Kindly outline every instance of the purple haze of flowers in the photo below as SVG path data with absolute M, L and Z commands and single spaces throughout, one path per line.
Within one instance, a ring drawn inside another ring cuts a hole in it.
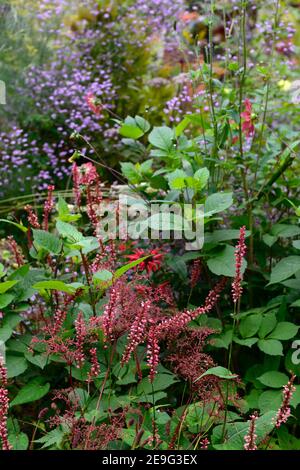
M 31 113 L 23 130 L 17 125 L 1 135 L 0 150 L 0 171 L 2 183 L 2 195 L 6 193 L 9 187 L 17 187 L 22 192 L 46 189 L 47 185 L 58 180 L 63 180 L 70 172 L 70 164 L 68 160 L 73 151 L 73 146 L 68 137 L 75 131 L 91 139 L 95 136 L 101 136 L 103 148 L 111 146 L 118 148 L 118 135 L 116 126 L 103 119 L 108 110 L 114 111 L 119 95 L 120 76 L 126 77 L 126 70 L 134 66 L 135 57 L 127 51 L 152 48 L 152 35 L 163 35 L 172 29 L 173 22 L 184 8 L 184 0 L 153 0 L 146 2 L 140 0 L 130 3 L 115 1 L 106 8 L 100 8 L 97 0 L 85 0 L 80 2 L 80 8 L 85 10 L 92 18 L 91 22 L 83 15 L 78 21 L 75 29 L 66 27 L 65 18 L 77 12 L 79 3 L 62 0 L 41 0 L 36 16 L 37 26 L 44 38 L 47 34 L 53 53 L 53 61 L 40 65 L 33 65 L 26 70 L 25 87 L 18 91 L 27 100 L 31 100 Z M 86 100 L 86 95 L 92 95 L 103 103 L 103 113 L 97 114 L 93 113 Z M 82 149 L 83 153 L 88 149 Z

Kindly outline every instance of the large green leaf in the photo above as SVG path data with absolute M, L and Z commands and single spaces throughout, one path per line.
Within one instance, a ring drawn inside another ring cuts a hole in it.
M 58 220 L 56 226 L 57 229 L 61 236 L 65 238 L 71 243 L 75 244 L 75 243 L 80 241 L 84 238 L 83 237 L 82 233 L 77 230 L 74 226 L 66 222 L 64 222 L 60 220 Z
M 154 128 L 149 135 L 148 141 L 154 146 L 162 150 L 169 151 L 173 148 L 173 141 L 175 137 L 174 131 L 171 128 L 164 126 L 160 127 L 154 127 Z
M 269 285 L 283 281 L 297 273 L 300 269 L 300 256 L 290 256 L 279 261 L 276 265 L 272 270 Z M 300 280 L 299 283 L 300 285 Z
M 13 406 L 19 405 L 36 401 L 43 397 L 49 392 L 50 388 L 50 383 L 43 384 L 43 379 L 38 377 L 30 381 L 29 383 L 22 387 L 16 396 L 12 401 L 10 405 Z
M 289 379 L 287 375 L 283 373 L 276 371 L 268 371 L 263 374 L 257 378 L 262 384 L 268 387 L 275 388 L 280 388 L 287 384 Z
M 206 217 L 213 215 L 213 214 L 221 212 L 225 210 L 230 207 L 233 203 L 232 192 L 218 192 L 220 193 L 215 193 L 207 197 L 204 207 L 204 212 Z
M 218 426 L 214 429 L 212 437 L 212 443 L 214 448 L 218 450 L 243 450 L 245 442 L 244 438 L 249 432 L 250 421 L 245 422 L 240 422 L 228 423 L 226 427 L 226 438 L 225 443 L 220 444 L 221 440 L 223 431 L 223 425 Z M 256 427 L 255 432 L 257 437 L 256 440 L 257 444 L 263 441 L 267 436 L 274 428 L 275 424 L 276 411 L 270 411 L 259 417 L 256 421 Z
M 49 253 L 58 254 L 60 253 L 62 245 L 61 240 L 53 234 L 46 231 L 42 230 L 33 229 L 33 239 L 35 244 L 49 252 Z
M 227 244 L 223 249 L 219 251 L 208 259 L 207 264 L 211 272 L 217 275 L 221 275 L 231 277 L 235 276 L 235 248 Z M 241 270 L 244 274 L 247 264 L 246 259 L 243 259 L 242 268 Z
M 276 327 L 271 333 L 268 338 L 270 338 L 280 340 L 287 340 L 293 338 L 298 333 L 299 327 L 299 326 L 289 322 L 279 322 Z
M 283 354 L 283 348 L 281 342 L 277 340 L 273 339 L 261 339 L 263 340 L 259 340 L 257 344 L 260 350 L 265 353 L 269 355 L 273 355 L 275 356 L 279 355 L 282 356 Z
M 55 280 L 51 280 L 47 281 L 41 281 L 37 283 L 32 286 L 34 289 L 41 290 L 54 290 L 64 292 L 71 294 L 75 294 L 73 293 L 76 292 L 76 288 L 73 287 L 61 281 Z
M 200 376 L 196 381 L 206 376 L 211 375 L 218 377 L 222 379 L 231 380 L 237 378 L 237 375 L 232 373 L 231 371 L 223 367 L 219 366 L 217 366 L 209 369 Z
M 258 331 L 260 327 L 262 320 L 262 316 L 259 314 L 253 314 L 255 315 L 250 315 L 240 321 L 239 330 L 243 338 L 249 338 L 255 335 Z
M 7 374 L 8 378 L 12 378 L 22 374 L 27 369 L 28 365 L 28 364 L 24 357 L 8 354 L 6 356 L 6 360 Z
M 0 294 L 2 294 L 4 293 L 16 285 L 19 281 L 15 280 L 11 281 L 7 281 L 3 282 L 0 283 Z

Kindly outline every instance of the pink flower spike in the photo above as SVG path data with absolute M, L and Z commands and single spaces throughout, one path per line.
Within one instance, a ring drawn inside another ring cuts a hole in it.
M 241 283 L 243 279 L 242 268 L 243 257 L 245 256 L 246 252 L 245 236 L 246 227 L 244 226 L 240 228 L 240 234 L 239 241 L 236 247 L 235 252 L 235 276 L 234 280 L 232 284 L 232 295 L 234 303 L 237 303 L 241 297 L 243 290 Z

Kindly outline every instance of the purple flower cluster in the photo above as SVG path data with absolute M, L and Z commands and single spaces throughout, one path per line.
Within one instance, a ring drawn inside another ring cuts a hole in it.
M 130 99 L 127 89 L 128 80 L 136 80 L 136 64 L 140 54 L 151 50 L 154 35 L 162 34 L 171 29 L 173 21 L 184 7 L 184 0 L 153 0 L 146 3 L 140 0 L 133 2 L 120 2 L 116 0 L 106 7 L 100 7 L 96 0 L 84 0 L 80 5 L 64 0 L 42 0 L 36 14 L 37 28 L 43 36 L 47 35 L 53 52 L 52 61 L 29 67 L 26 72 L 25 85 L 18 93 L 31 105 L 30 112 L 25 125 L 17 125 L 1 135 L 0 152 L 0 174 L 3 174 L 2 197 L 9 187 L 19 188 L 20 192 L 46 189 L 48 185 L 58 180 L 63 180 L 70 174 L 71 166 L 68 160 L 73 152 L 73 143 L 68 139 L 74 131 L 98 143 L 101 151 L 118 150 L 119 138 L 116 125 L 107 120 L 109 112 L 118 110 L 118 104 Z M 93 96 L 101 105 L 101 113 L 94 113 L 88 103 L 87 96 Z M 68 25 L 67 21 L 69 17 L 75 18 L 74 23 Z M 145 73 L 143 62 L 139 73 Z M 81 152 L 86 153 L 89 149 L 83 148 Z M 14 122 L 18 122 L 17 115 Z

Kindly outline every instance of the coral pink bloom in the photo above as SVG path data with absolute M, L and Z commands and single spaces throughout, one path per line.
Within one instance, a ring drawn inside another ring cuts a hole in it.
M 84 164 L 79 167 L 79 184 L 82 184 L 89 185 L 95 182 L 98 178 L 98 174 L 96 168 L 92 163 L 89 162 Z
M 246 99 L 244 103 L 245 111 L 241 113 L 242 123 L 242 131 L 247 137 L 251 137 L 254 133 L 255 129 L 253 122 L 252 107 L 252 105 L 249 99 Z
M 142 271 L 145 269 L 147 270 L 148 274 L 158 271 L 161 267 L 162 262 L 163 258 L 163 255 L 156 249 L 151 250 L 150 253 L 146 253 L 143 249 L 135 249 L 134 254 L 130 255 L 128 255 L 128 259 L 132 262 L 149 255 L 152 256 L 146 259 L 137 266 L 137 270 L 138 269 Z
M 101 104 L 97 104 L 98 100 L 97 99 L 93 93 L 88 93 L 85 98 L 87 104 L 93 113 L 97 115 L 100 115 L 102 109 L 102 105 Z

